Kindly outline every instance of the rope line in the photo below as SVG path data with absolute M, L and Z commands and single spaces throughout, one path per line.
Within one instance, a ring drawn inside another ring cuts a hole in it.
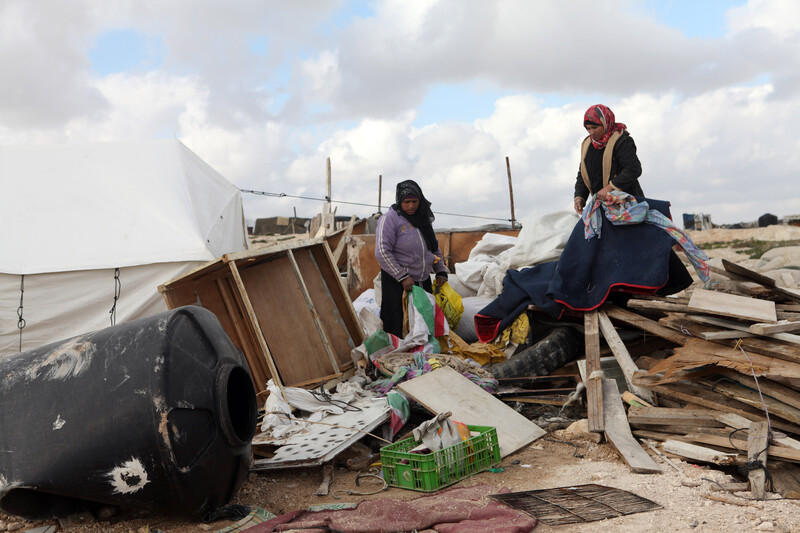
M 20 302 L 19 306 L 17 310 L 18 320 L 17 326 L 19 330 L 19 352 L 22 353 L 22 330 L 26 327 L 26 322 L 23 316 L 23 310 L 24 288 L 24 279 L 25 275 L 23 273 L 21 276 L 20 293 Z
M 113 303 L 112 307 L 109 312 L 110 316 L 111 325 L 114 326 L 116 322 L 116 309 L 118 301 L 120 297 L 121 292 L 120 269 L 117 267 L 114 272 L 114 286 L 115 284 Z
M 276 193 L 245 189 L 239 189 L 240 192 L 271 197 L 282 198 L 292 198 L 316 201 L 328 202 L 328 198 L 320 198 L 297 195 L 292 195 L 284 193 Z M 441 215 L 490 220 L 507 222 L 511 222 L 511 219 L 506 219 L 495 217 L 490 217 L 475 215 L 469 215 L 437 211 L 433 211 L 434 214 Z M 378 207 L 379 210 L 390 207 L 381 205 L 377 206 L 375 204 L 340 200 L 331 200 L 332 203 L 372 207 Z

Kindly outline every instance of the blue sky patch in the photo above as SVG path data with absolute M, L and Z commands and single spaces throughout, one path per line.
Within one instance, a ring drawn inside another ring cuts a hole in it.
M 128 71 L 147 71 L 159 68 L 165 55 L 165 50 L 160 38 L 150 37 L 143 33 L 125 29 L 107 31 L 98 35 L 94 45 L 87 54 L 94 72 L 101 76 Z

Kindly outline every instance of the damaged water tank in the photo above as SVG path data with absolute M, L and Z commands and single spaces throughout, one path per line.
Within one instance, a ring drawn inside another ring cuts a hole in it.
M 247 476 L 251 458 L 251 441 L 255 430 L 257 411 L 255 392 L 244 357 L 234 345 L 213 313 L 200 307 L 187 306 L 0 359 L 0 510 L 27 518 L 62 517 L 102 505 L 197 517 L 226 504 Z

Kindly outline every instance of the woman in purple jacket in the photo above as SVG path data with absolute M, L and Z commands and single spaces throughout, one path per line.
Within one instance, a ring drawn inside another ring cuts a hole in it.
M 430 208 L 430 203 L 424 196 L 418 184 L 412 180 L 406 180 L 397 184 L 396 193 L 396 203 L 379 219 L 376 232 L 375 255 L 381 267 L 381 316 L 384 331 L 403 338 L 403 308 L 402 299 L 404 291 L 410 291 L 413 285 L 418 285 L 432 293 L 431 273 L 435 272 L 437 278 L 447 279 L 447 270 L 432 225 L 435 218 Z

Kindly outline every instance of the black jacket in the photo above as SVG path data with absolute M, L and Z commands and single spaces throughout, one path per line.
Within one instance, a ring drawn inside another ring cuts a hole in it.
M 633 139 L 626 130 L 615 144 L 613 150 L 610 182 L 617 188 L 635 196 L 645 196 L 639 184 L 638 179 L 642 172 L 641 165 L 636 153 L 636 147 Z M 605 149 L 596 149 L 590 143 L 585 159 L 588 174 L 593 194 L 603 188 L 602 160 Z M 579 168 L 576 181 L 574 197 L 579 197 L 587 199 L 590 193 L 585 184 Z

